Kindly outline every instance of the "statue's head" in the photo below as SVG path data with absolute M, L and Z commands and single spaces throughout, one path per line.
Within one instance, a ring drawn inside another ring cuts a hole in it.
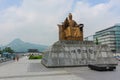
M 69 19 L 72 20 L 72 15 L 73 14 L 69 13 Z

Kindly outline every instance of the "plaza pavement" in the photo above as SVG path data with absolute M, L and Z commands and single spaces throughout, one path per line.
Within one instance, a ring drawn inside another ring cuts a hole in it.
M 101 72 L 90 70 L 89 68 L 85 67 L 76 67 L 60 68 L 47 68 L 43 66 L 40 62 L 40 60 L 28 60 L 28 57 L 24 57 L 22 58 L 18 61 L 11 61 L 7 63 L 1 64 L 0 65 L 0 80 L 120 80 L 120 65 L 118 65 L 116 70 L 114 71 Z

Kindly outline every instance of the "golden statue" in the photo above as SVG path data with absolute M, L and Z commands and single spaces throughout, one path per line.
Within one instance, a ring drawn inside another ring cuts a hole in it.
M 73 20 L 72 19 L 72 15 L 70 12 L 68 18 L 64 19 L 66 20 L 61 24 L 63 25 L 58 25 L 59 27 L 59 40 L 78 40 L 83 41 L 83 24 L 79 24 L 79 25 Z

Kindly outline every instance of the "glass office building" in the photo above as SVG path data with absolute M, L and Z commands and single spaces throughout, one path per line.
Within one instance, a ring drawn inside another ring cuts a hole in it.
M 94 36 L 94 40 L 95 42 L 97 38 L 99 44 L 107 44 L 110 48 L 112 52 L 120 53 L 120 24 L 117 24 L 113 26 L 103 30 L 96 32 Z

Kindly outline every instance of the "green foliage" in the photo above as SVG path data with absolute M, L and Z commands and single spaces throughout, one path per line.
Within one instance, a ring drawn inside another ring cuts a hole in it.
M 0 54 L 2 54 L 2 50 L 0 50 Z
M 14 52 L 11 48 L 12 47 L 5 47 L 7 48 L 3 49 L 3 52 L 15 53 Z
M 42 55 L 30 55 L 29 59 L 42 59 Z
M 96 39 L 96 45 L 98 45 L 99 44 L 98 39 L 97 37 Z

